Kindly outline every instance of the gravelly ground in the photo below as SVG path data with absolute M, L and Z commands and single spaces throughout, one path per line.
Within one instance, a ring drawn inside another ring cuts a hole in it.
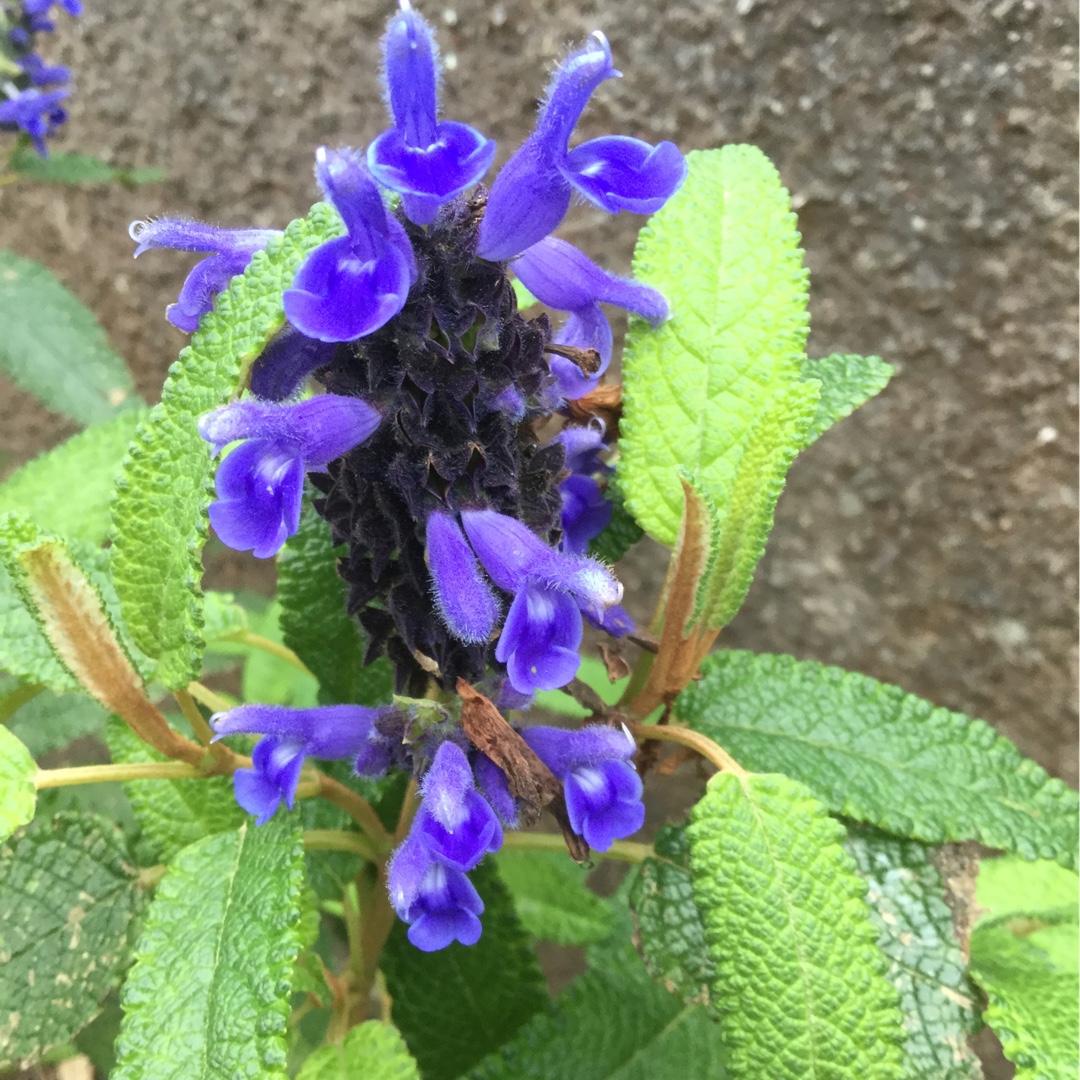
M 1053 771 L 1075 782 L 1076 160 L 1076 4 L 1012 0 L 889 0 L 863 5 L 834 0 L 647 3 L 460 0 L 451 8 L 424 8 L 440 22 L 447 62 L 446 111 L 499 138 L 503 157 L 528 129 L 544 70 L 567 42 L 598 26 L 606 29 L 625 78 L 602 89 L 580 130 L 583 138 L 617 130 L 697 148 L 750 140 L 770 154 L 794 195 L 813 277 L 811 354 L 841 350 L 879 353 L 897 365 L 899 375 L 883 396 L 820 441 L 796 466 L 781 505 L 777 529 L 746 608 L 729 631 L 728 644 L 793 653 L 859 669 L 995 723 Z M 62 27 L 57 58 L 73 64 L 79 77 L 66 148 L 95 151 L 118 163 L 165 166 L 169 182 L 139 191 L 0 188 L 0 243 L 46 263 L 97 312 L 151 398 L 183 339 L 161 317 L 182 278 L 184 258 L 154 252 L 133 265 L 124 226 L 133 218 L 171 210 L 227 224 L 281 225 L 314 200 L 311 150 L 318 141 L 364 143 L 384 124 L 374 78 L 385 3 L 188 0 L 161 7 L 132 0 L 95 0 L 81 23 Z M 5 390 L 0 407 L 4 449 L 21 460 L 67 431 L 22 394 Z M 563 232 L 625 270 L 638 221 L 579 210 Z M 658 551 L 643 544 L 626 573 L 630 585 L 657 581 Z

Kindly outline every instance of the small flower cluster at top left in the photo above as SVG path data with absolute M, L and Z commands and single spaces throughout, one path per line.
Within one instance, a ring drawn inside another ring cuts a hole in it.
M 25 132 L 42 158 L 49 156 L 46 141 L 66 120 L 66 112 L 60 103 L 68 96 L 71 73 L 66 66 L 48 64 L 36 51 L 35 35 L 55 31 L 55 24 L 50 16 L 54 3 L 74 18 L 82 13 L 82 0 L 0 0 L 0 130 Z

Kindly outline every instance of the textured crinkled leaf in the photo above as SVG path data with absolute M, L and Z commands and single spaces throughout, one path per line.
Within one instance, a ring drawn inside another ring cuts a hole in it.
M 113 351 L 92 313 L 45 267 L 7 251 L 0 251 L 0 326 L 4 327 L 0 343 L 0 370 L 51 409 L 61 413 L 85 425 L 112 417 L 119 407 L 138 401 L 130 375 L 122 359 Z
M 300 946 L 298 927 L 303 879 L 302 841 L 296 816 L 280 814 L 264 826 L 243 825 L 238 831 L 208 836 L 182 851 L 173 861 L 148 910 L 145 927 L 135 947 L 136 962 L 122 990 L 124 1019 L 117 1045 L 119 1063 L 110 1080 L 200 1080 L 284 1078 L 290 974 Z
M 147 417 L 149 410 L 144 408 L 126 410 L 110 420 L 95 424 L 22 466 L 0 485 L 0 512 L 17 511 L 32 519 L 38 526 L 66 539 L 78 539 L 97 544 L 104 540 L 109 528 L 109 504 L 113 494 L 115 477 L 137 425 Z
M 1074 1080 L 1078 1072 L 1078 1012 L 1080 1008 L 1080 989 L 1076 972 L 1063 972 L 1056 969 L 1045 952 L 1025 938 L 1017 937 L 1004 927 L 992 926 L 974 930 L 971 940 L 970 973 L 989 998 L 983 1018 L 999 1037 L 1005 1056 L 1017 1065 L 1016 1080 Z
M 34 815 L 36 800 L 35 776 L 37 771 L 35 763 L 27 747 L 6 727 L 0 726 L 0 839 L 6 839 L 17 829 L 31 821 Z
M 12 155 L 8 162 L 10 171 L 24 175 L 36 181 L 78 185 L 89 185 L 116 182 L 128 187 L 162 181 L 165 177 L 165 171 L 156 167 L 140 168 L 115 168 L 92 156 L 77 153 L 52 151 L 48 158 L 43 158 L 28 146 L 20 146 Z
M 884 977 L 885 964 L 864 898 L 866 887 L 841 845 L 843 830 L 804 786 L 784 776 L 716 774 L 693 812 L 688 830 L 695 898 L 703 915 L 707 941 L 717 973 L 711 992 L 731 1053 L 729 1069 L 734 1077 L 803 1080 L 885 1080 L 902 1077 L 900 1045 L 903 1035 L 897 992 Z
M 657 330 L 632 319 L 623 358 L 624 404 L 620 443 L 620 479 L 630 511 L 647 533 L 663 543 L 674 543 L 683 510 L 678 468 L 690 468 L 724 511 L 731 495 L 749 434 L 773 406 L 776 394 L 802 384 L 800 369 L 808 327 L 807 277 L 789 199 L 772 164 L 755 146 L 731 145 L 720 149 L 688 153 L 689 175 L 683 187 L 641 231 L 634 257 L 635 278 L 662 291 L 673 316 Z
M 515 1036 L 468 1073 L 469 1080 L 704 1080 L 722 1080 L 726 1076 L 720 1027 L 703 1006 L 688 1006 L 650 979 L 630 945 L 604 951 L 603 962 L 575 980 L 549 1008 L 529 1021 Z
M 467 947 L 455 942 L 439 952 L 425 953 L 415 948 L 407 939 L 405 925 L 398 921 L 391 932 L 381 961 L 393 1005 L 393 1016 L 426 1080 L 452 1080 L 478 1062 L 483 1056 L 511 1038 L 520 1026 L 547 1003 L 546 983 L 514 909 L 509 892 L 500 880 L 490 859 L 469 874 L 485 905 L 482 936 L 477 944 Z
M 399 1032 L 393 1026 L 377 1021 L 369 1021 L 350 1029 L 341 1044 L 321 1047 L 307 1059 L 297 1076 L 297 1080 L 396 1080 L 419 1080 L 420 1075 L 416 1062 L 409 1054 Z
M 551 941 L 561 945 L 582 945 L 604 941 L 612 932 L 612 916 L 610 906 L 597 895 L 586 888 L 585 881 L 588 871 L 577 865 L 564 853 L 504 850 L 496 858 L 500 876 L 512 895 L 516 911 L 526 932 L 534 938 Z
M 57 695 L 47 690 L 43 690 L 18 708 L 7 722 L 8 729 L 21 740 L 36 760 L 49 751 L 66 746 L 77 738 L 101 734 L 108 712 L 92 699 L 80 693 Z
M 208 835 L 236 830 L 246 817 L 236 802 L 231 777 L 218 776 L 202 779 L 162 779 L 129 781 L 122 784 L 144 837 L 153 847 L 146 855 L 156 861 L 170 862 L 180 850 Z M 164 761 L 168 759 L 137 737 L 123 721 L 112 717 L 106 727 L 106 738 L 113 761 L 120 763 Z
M 879 944 L 888 961 L 888 978 L 899 991 L 906 1035 L 904 1046 L 904 1076 L 910 1080 L 982 1080 L 980 1065 L 966 1040 L 982 1026 L 975 1005 L 976 995 L 965 974 L 965 961 L 953 931 L 952 915 L 944 900 L 941 876 L 928 857 L 927 849 L 917 842 L 901 840 L 866 827 L 852 827 L 845 845 L 869 886 L 867 897 Z
M 712 738 L 749 770 L 781 772 L 803 782 L 835 812 L 929 844 L 972 839 L 1031 858 L 1041 856 L 1076 866 L 1077 840 L 1077 794 L 1020 754 L 1016 747 L 983 722 L 933 705 L 898 688 L 861 675 L 786 656 L 727 651 L 710 656 L 702 666 L 702 678 L 686 688 L 675 705 L 679 719 Z
M 1070 910 L 1077 906 L 1078 894 L 1078 873 L 1049 860 L 1028 860 L 1013 856 L 980 860 L 976 889 L 976 900 L 979 907 L 995 919 L 1028 913 Z
M 894 373 L 893 367 L 877 356 L 864 356 L 853 354 L 832 354 L 827 357 L 815 360 L 804 359 L 802 366 L 803 378 L 819 381 L 821 388 L 817 408 L 806 435 L 806 445 L 811 444 L 837 422 L 850 414 L 885 387 Z
M 688 1004 L 709 1004 L 710 987 L 715 978 L 715 969 L 706 944 L 703 921 L 694 899 L 692 879 L 689 862 L 689 847 L 684 827 L 665 826 L 653 843 L 658 857 L 646 858 L 635 877 L 629 898 L 636 926 L 635 942 L 649 974 L 667 989 Z
M 66 1042 L 97 1015 L 109 990 L 118 983 L 129 958 L 135 919 L 145 903 L 121 833 L 107 819 L 64 813 L 48 821 L 40 819 L 0 848 L 0 1068 L 38 1059 L 49 1048 Z
M 358 621 L 346 613 L 346 584 L 337 572 L 337 559 L 346 549 L 333 547 L 328 524 L 306 502 L 298 533 L 285 544 L 278 568 L 278 598 L 282 606 L 280 621 L 284 642 L 301 657 L 319 681 L 319 701 L 324 704 L 354 703 L 371 705 L 389 703 L 393 683 L 391 669 L 384 657 L 365 668 L 363 661 L 366 642 Z
M 250 628 L 249 615 L 245 608 L 236 602 L 233 593 L 210 591 L 204 592 L 204 615 L 203 636 L 208 643 L 227 639 L 234 635 L 242 633 Z
M 197 432 L 198 417 L 227 401 L 236 393 L 244 372 L 284 322 L 281 296 L 304 256 L 318 244 L 341 231 L 340 219 L 327 204 L 317 204 L 306 218 L 291 222 L 283 238 L 273 240 L 216 300 L 214 310 L 203 317 L 198 331 L 171 369 L 162 392 L 162 401 L 137 431 L 124 463 L 112 509 L 114 553 L 113 572 L 125 619 L 138 646 L 158 663 L 156 677 L 169 689 L 181 688 L 198 675 L 202 648 L 201 550 L 207 536 L 212 467 L 209 449 Z
M 618 562 L 634 544 L 643 537 L 644 531 L 631 514 L 625 503 L 625 498 L 617 483 L 613 481 L 608 484 L 607 495 L 612 504 L 612 515 L 608 524 L 600 534 L 590 542 L 589 555 L 610 564 Z

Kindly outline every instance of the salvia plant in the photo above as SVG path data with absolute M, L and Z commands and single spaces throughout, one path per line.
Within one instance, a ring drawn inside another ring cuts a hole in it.
M 970 1078 L 982 1075 L 968 1039 L 989 1024 L 1024 1078 L 1076 1075 L 1076 796 L 988 726 L 862 676 L 806 661 L 713 647 L 745 598 L 787 471 L 798 452 L 886 385 L 892 369 L 875 356 L 806 357 L 808 283 L 789 199 L 768 159 L 749 145 L 690 152 L 623 134 L 574 139 L 589 98 L 619 73 L 602 32 L 569 51 L 550 77 L 533 131 L 490 179 L 497 148 L 481 131 L 440 115 L 438 47 L 428 23 L 403 0 L 382 41 L 387 127 L 367 148 L 317 147 L 313 161 L 321 201 L 284 229 L 226 228 L 168 216 L 133 223 L 136 256 L 161 247 L 200 253 L 166 318 L 191 335 L 153 409 L 143 407 L 92 317 L 41 268 L 5 254 L 0 299 L 5 325 L 36 324 L 0 343 L 4 368 L 86 428 L 0 485 L 0 716 L 0 1061 L 9 1068 L 83 1052 L 116 1080 L 265 1077 L 591 1080 L 644 1078 Z M 6 2 L 1 116 L 44 152 L 68 75 L 33 53 L 33 35 L 51 28 L 47 4 Z M 615 275 L 555 234 L 574 200 L 644 216 L 630 279 Z M 221 544 L 278 565 L 274 601 L 202 590 L 201 553 L 210 527 Z M 655 616 L 638 626 L 615 564 L 646 533 L 671 553 Z M 679 775 L 688 817 L 643 832 L 649 774 Z M 532 945 L 583 946 L 585 971 L 552 1000 Z M 34 759 L 95 732 L 108 744 L 110 762 L 45 767 Z M 618 381 L 610 311 L 630 313 Z M 597 892 L 585 880 L 599 860 L 625 869 Z M 987 857 L 973 898 L 976 846 Z

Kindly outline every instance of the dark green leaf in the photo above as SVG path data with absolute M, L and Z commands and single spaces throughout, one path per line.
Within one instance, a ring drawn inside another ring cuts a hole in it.
M 109 990 L 117 984 L 128 961 L 135 922 L 144 902 L 121 834 L 109 821 L 68 813 L 47 821 L 39 820 L 0 848 L 0 1017 L 0 1068 L 38 1059 L 47 1049 L 66 1042 L 97 1015 Z
M 346 549 L 333 547 L 328 525 L 306 501 L 298 533 L 287 542 L 280 558 L 278 570 L 278 597 L 282 606 L 280 622 L 285 644 L 294 650 L 313 672 L 319 682 L 319 700 L 324 704 L 351 703 L 373 705 L 388 703 L 392 690 L 392 674 L 388 663 L 383 657 L 367 668 L 363 664 L 366 641 L 357 620 L 346 613 L 346 585 L 336 571 L 337 559 Z
M 928 843 L 973 839 L 1032 858 L 1042 855 L 1075 867 L 1078 842 L 1076 793 L 1019 753 L 1015 746 L 981 721 L 935 706 L 896 687 L 838 669 L 787 657 L 728 650 L 710 657 L 702 666 L 703 677 L 684 691 L 675 705 L 678 718 L 723 746 L 741 765 L 754 771 L 783 773 L 805 784 L 835 812 Z
M 868 883 L 871 918 L 879 933 L 878 943 L 889 961 L 887 977 L 899 990 L 906 1034 L 904 1053 L 905 1076 L 911 1080 L 982 1080 L 979 1062 L 966 1042 L 981 1026 L 974 1003 L 975 993 L 964 972 L 965 960 L 953 932 L 952 915 L 943 898 L 943 883 L 923 844 L 897 839 L 864 826 L 851 828 L 845 846 Z
M 281 296 L 306 253 L 342 230 L 340 219 L 327 204 L 317 204 L 306 218 L 292 222 L 281 239 L 272 241 L 215 301 L 215 309 L 202 318 L 198 332 L 170 370 L 161 398 L 147 422 L 140 425 L 125 460 L 112 510 L 114 539 L 113 573 L 124 616 L 137 645 L 159 664 L 155 675 L 168 689 L 182 688 L 199 673 L 202 650 L 201 551 L 207 535 L 211 464 L 209 449 L 196 430 L 200 416 L 229 400 L 237 391 L 246 366 L 255 359 L 284 322 Z
M 149 909 L 144 930 L 136 945 L 136 962 L 122 992 L 124 1018 L 117 1046 L 119 1064 L 109 1080 L 221 1080 L 225 1078 L 283 1078 L 290 974 L 301 944 L 298 928 L 303 877 L 302 844 L 297 818 L 280 814 L 261 828 L 246 823 L 236 832 L 211 835 L 183 850 L 171 865 Z
M 122 359 L 112 350 L 92 313 L 43 266 L 5 251 L 0 251 L 0 326 L 4 327 L 0 344 L 0 370 L 51 409 L 64 414 L 84 425 L 111 418 L 120 406 L 138 402 L 131 377 Z
M 421 952 L 407 940 L 405 924 L 395 923 L 381 961 L 393 1003 L 393 1016 L 426 1080 L 453 1080 L 513 1035 L 524 1022 L 548 1002 L 544 979 L 515 913 L 510 895 L 489 861 L 469 874 L 484 902 L 483 933 L 478 944 L 467 948 L 456 942 L 436 953 Z
M 690 853 L 684 827 L 666 826 L 653 843 L 658 856 L 646 859 L 635 877 L 629 898 L 637 929 L 636 940 L 647 971 L 668 990 L 688 1004 L 709 1004 L 710 987 L 715 978 L 715 969 L 707 948 L 703 920 L 694 900 L 689 860 Z
M 583 945 L 605 940 L 612 932 L 611 906 L 584 885 L 588 870 L 576 865 L 566 853 L 504 850 L 497 857 L 498 872 L 512 895 L 518 915 L 526 932 L 534 938 L 551 941 L 561 945 Z
M 58 695 L 45 690 L 20 707 L 8 722 L 8 727 L 26 746 L 35 759 L 50 751 L 64 747 L 76 739 L 101 734 L 108 712 L 93 699 L 78 693 Z
M 88 185 L 117 182 L 127 186 L 159 182 L 165 178 L 164 170 L 157 168 L 141 168 L 135 169 L 115 168 L 91 156 L 66 152 L 52 152 L 48 158 L 43 158 L 29 147 L 22 146 L 13 153 L 8 164 L 10 170 L 41 182 L 52 182 L 76 185 Z
M 841 845 L 843 830 L 804 786 L 784 776 L 716 774 L 710 781 L 705 795 L 693 810 L 687 837 L 690 843 L 695 900 L 704 917 L 706 939 L 716 971 L 710 999 L 720 1015 L 733 1076 L 793 1080 L 900 1080 L 903 1033 L 898 994 L 885 977 L 885 964 L 864 898 L 865 886 Z

